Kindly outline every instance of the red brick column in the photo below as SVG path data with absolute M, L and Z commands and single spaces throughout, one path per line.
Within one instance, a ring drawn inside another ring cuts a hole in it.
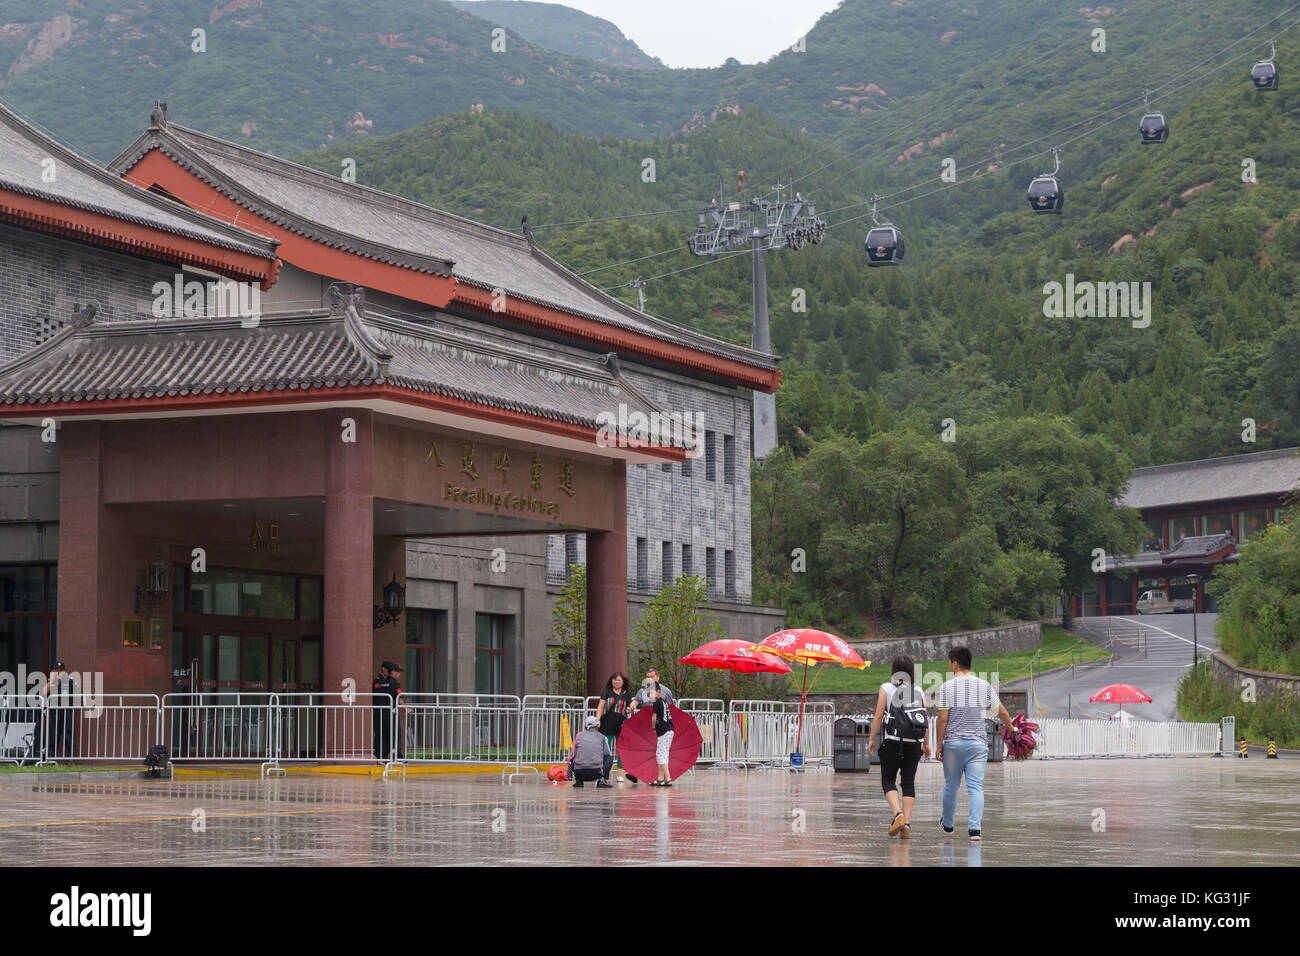
M 321 414 L 325 453 L 324 606 L 323 691 L 337 694 L 343 690 L 343 681 L 351 678 L 358 694 L 371 691 L 372 665 L 374 573 L 373 482 L 373 413 L 364 409 L 335 409 Z M 355 422 L 355 442 L 344 442 L 344 419 Z
M 588 621 L 587 654 L 587 682 L 589 694 L 599 694 L 611 672 L 627 670 L 627 546 L 626 523 L 626 463 L 618 459 L 612 463 L 611 493 L 614 507 L 614 529 L 602 532 L 589 531 L 586 537 Z

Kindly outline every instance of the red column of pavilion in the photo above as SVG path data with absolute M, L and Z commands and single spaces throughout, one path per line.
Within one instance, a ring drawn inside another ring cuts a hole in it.
M 358 693 L 369 693 L 372 671 L 374 566 L 373 473 L 373 414 L 367 409 L 334 409 L 321 414 L 325 443 L 324 598 L 323 691 L 336 694 L 345 690 L 349 679 Z M 349 418 L 354 426 L 352 435 L 346 429 Z
M 587 682 L 589 694 L 599 694 L 611 672 L 627 670 L 627 545 L 626 522 L 626 464 L 621 459 L 611 462 L 615 528 L 608 531 L 587 533 L 587 595 L 588 601 Z

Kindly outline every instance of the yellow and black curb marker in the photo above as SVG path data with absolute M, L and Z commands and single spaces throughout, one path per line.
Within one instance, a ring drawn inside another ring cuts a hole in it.
M 1266 756 L 1270 759 L 1277 759 L 1277 746 L 1273 737 L 1269 737 L 1267 743 L 1267 751 Z
M 1239 756 L 1243 759 L 1248 757 L 1246 737 L 1242 736 L 1239 741 Z

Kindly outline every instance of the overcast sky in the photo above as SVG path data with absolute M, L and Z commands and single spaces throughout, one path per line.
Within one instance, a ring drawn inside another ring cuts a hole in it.
M 561 0 L 562 4 L 610 20 L 649 55 L 658 57 L 670 67 L 709 67 L 721 65 L 729 56 L 746 63 L 762 62 L 789 45 L 812 26 L 826 12 L 838 6 L 841 0 Z

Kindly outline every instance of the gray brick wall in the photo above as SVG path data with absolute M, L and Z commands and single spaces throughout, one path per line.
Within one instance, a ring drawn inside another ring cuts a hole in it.
M 662 579 L 662 542 L 673 541 L 674 574 L 681 572 L 681 544 L 691 544 L 696 574 L 705 574 L 706 549 L 714 547 L 717 561 L 716 600 L 725 598 L 724 552 L 734 551 L 735 593 L 730 599 L 743 604 L 752 599 L 752 559 L 750 529 L 750 393 L 702 383 L 671 373 L 623 363 L 622 370 L 629 381 L 656 405 L 667 412 L 702 413 L 704 430 L 715 433 L 711 453 L 717 457 L 711 481 L 704 460 L 695 458 L 690 476 L 682 476 L 682 467 L 674 463 L 666 473 L 658 464 L 630 466 L 627 473 L 628 499 L 627 516 L 629 588 L 635 588 L 636 537 L 645 537 L 649 543 L 649 578 L 654 589 Z M 732 438 L 734 482 L 728 483 L 723 458 L 727 437 Z
M 172 281 L 177 271 L 173 266 L 141 260 L 87 245 L 6 225 L 0 225 L 0 358 L 0 362 L 8 362 L 45 339 L 71 317 L 75 305 L 94 300 L 101 309 L 95 321 L 110 321 L 147 316 L 153 299 L 152 288 L 156 281 Z

